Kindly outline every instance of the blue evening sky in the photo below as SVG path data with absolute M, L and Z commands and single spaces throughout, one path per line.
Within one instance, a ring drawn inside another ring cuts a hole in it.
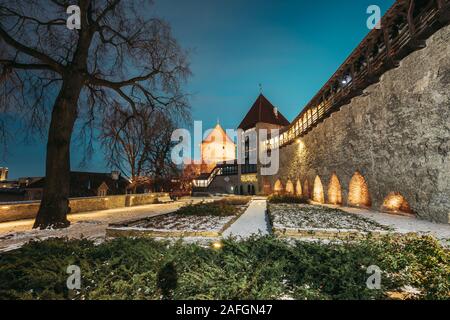
M 263 87 L 263 93 L 289 120 L 293 120 L 301 110 L 330 77 L 369 31 L 366 26 L 367 7 L 374 4 L 379 5 L 383 13 L 393 4 L 395 0 L 323 0 L 319 1 L 299 0 L 155 0 L 154 9 L 157 15 L 170 22 L 175 36 L 184 48 L 191 50 L 190 58 L 193 75 L 186 86 L 186 90 L 193 94 L 191 100 L 193 120 L 202 120 L 205 130 L 215 125 L 218 118 L 225 129 L 237 127 L 259 93 L 259 82 Z M 45 175 L 45 141 L 38 141 L 32 144 L 25 144 L 18 141 L 9 146 L 7 158 L 0 161 L 0 166 L 9 166 L 11 178 Z M 72 169 L 77 170 L 108 172 L 103 160 L 103 154 L 99 149 L 86 167 L 80 167 L 80 152 L 73 147 L 72 154 Z

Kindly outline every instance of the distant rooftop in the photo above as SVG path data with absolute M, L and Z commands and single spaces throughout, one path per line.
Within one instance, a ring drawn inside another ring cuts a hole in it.
M 243 130 L 247 130 L 256 126 L 257 123 L 265 123 L 277 125 L 284 127 L 289 125 L 290 123 L 281 113 L 277 108 L 272 105 L 272 104 L 264 95 L 260 94 L 255 102 L 241 123 L 238 128 Z

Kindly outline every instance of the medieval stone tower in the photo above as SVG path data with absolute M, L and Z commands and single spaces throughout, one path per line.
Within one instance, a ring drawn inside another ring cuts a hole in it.
M 209 134 L 202 142 L 201 147 L 201 152 L 202 162 L 201 173 L 209 173 L 219 164 L 224 163 L 228 161 L 234 161 L 236 157 L 236 145 L 226 133 L 224 129 L 218 123 L 213 130 Z

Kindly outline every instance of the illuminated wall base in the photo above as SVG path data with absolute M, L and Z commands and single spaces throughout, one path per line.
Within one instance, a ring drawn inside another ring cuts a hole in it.
M 286 184 L 286 193 L 290 195 L 294 195 L 295 192 L 294 187 L 294 186 L 291 180 L 287 180 L 289 181 Z
M 309 186 L 309 184 L 308 180 L 305 180 L 303 188 L 303 196 L 309 199 L 311 196 Z
M 297 180 L 296 187 L 296 195 L 301 196 L 302 196 L 302 186 L 300 180 Z
M 335 205 L 342 205 L 342 191 L 340 182 L 336 174 L 333 174 L 330 180 L 330 182 L 328 188 L 328 203 Z
M 314 183 L 313 195 L 312 200 L 313 198 L 313 201 L 323 204 L 325 202 L 324 195 L 324 191 L 322 182 L 319 176 L 316 176 Z
M 391 192 L 385 199 L 383 203 L 382 210 L 391 213 L 399 214 L 414 215 L 414 213 L 411 208 L 409 204 L 406 200 L 400 193 L 396 192 Z
M 277 180 L 274 185 L 273 192 L 276 194 L 282 194 L 284 191 L 283 186 L 280 180 Z
M 350 182 L 349 190 L 348 203 L 350 206 L 363 207 L 371 207 L 371 200 L 368 187 L 365 178 L 357 171 L 352 178 Z

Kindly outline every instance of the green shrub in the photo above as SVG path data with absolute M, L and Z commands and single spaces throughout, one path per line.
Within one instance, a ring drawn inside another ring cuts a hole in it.
M 246 205 L 249 203 L 252 197 L 247 197 L 243 196 L 241 197 L 236 197 L 224 198 L 214 202 L 217 204 L 224 204 L 241 206 Z
M 268 199 L 269 203 L 277 204 L 282 203 L 288 203 L 305 204 L 309 203 L 309 200 L 305 197 L 301 196 L 289 195 L 271 195 Z
M 449 251 L 443 248 L 435 239 L 428 237 L 387 237 L 377 240 L 370 238 L 360 242 L 322 244 L 305 242 L 288 243 L 269 236 L 242 241 L 225 240 L 220 251 L 191 244 L 160 242 L 149 239 L 118 239 L 96 246 L 87 240 L 50 240 L 26 245 L 20 249 L 0 255 L 0 299 L 161 299 L 165 298 L 182 299 L 274 299 L 283 298 L 306 299 L 389 299 L 389 292 L 396 292 L 406 285 L 419 289 L 420 294 L 412 298 L 423 299 L 448 299 L 450 290 Z M 81 266 L 82 286 L 80 292 L 70 293 L 65 286 L 67 276 L 66 267 L 73 264 Z M 366 287 L 367 269 L 371 265 L 378 265 L 382 271 L 381 290 L 370 290 Z
M 202 202 L 197 204 L 190 204 L 177 210 L 176 214 L 188 216 L 231 216 L 237 214 L 238 208 L 235 206 L 222 202 L 218 202 L 206 203 Z

